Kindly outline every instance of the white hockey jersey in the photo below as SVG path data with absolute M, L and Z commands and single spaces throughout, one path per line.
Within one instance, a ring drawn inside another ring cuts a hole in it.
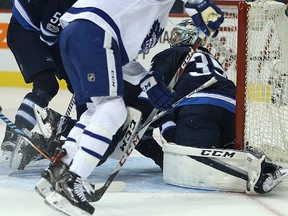
M 168 20 L 169 13 L 175 1 L 176 0 L 78 0 L 61 18 L 61 23 L 63 27 L 67 26 L 72 21 L 78 19 L 85 19 L 93 22 L 102 28 L 111 35 L 117 41 L 122 53 L 122 59 L 124 64 L 136 58 L 139 53 L 144 52 L 154 46 L 164 30 Z

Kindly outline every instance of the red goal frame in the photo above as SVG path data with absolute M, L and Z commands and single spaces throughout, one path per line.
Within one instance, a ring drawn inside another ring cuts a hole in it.
M 237 34 L 238 39 L 237 50 L 237 57 L 236 64 L 237 76 L 236 80 L 237 84 L 236 91 L 236 115 L 235 136 L 235 148 L 239 150 L 244 150 L 244 136 L 245 114 L 245 80 L 247 65 L 247 47 L 242 45 L 246 44 L 247 36 L 247 17 L 249 6 L 245 1 L 217 0 L 212 0 L 215 4 L 221 7 L 221 5 L 229 6 L 233 6 L 238 8 L 238 30 Z

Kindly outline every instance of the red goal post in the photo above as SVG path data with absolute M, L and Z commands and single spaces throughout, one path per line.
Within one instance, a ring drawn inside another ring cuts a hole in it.
M 266 154 L 271 161 L 282 166 L 288 166 L 288 62 L 288 48 L 287 44 L 288 26 L 288 19 L 285 15 L 286 4 L 273 1 L 259 1 L 255 2 L 215 0 L 213 1 L 221 8 L 225 15 L 225 19 L 216 38 L 211 38 L 207 45 L 211 53 L 215 55 L 226 71 L 229 78 L 235 82 L 237 87 L 236 104 L 236 137 L 235 144 L 237 149 L 242 149 L 249 148 Z
M 245 74 L 247 61 L 246 60 L 246 47 L 242 45 L 244 45 L 246 40 L 247 30 L 247 16 L 248 4 L 244 1 L 224 1 L 218 0 L 220 1 L 214 1 L 225 13 L 225 20 L 227 17 L 231 17 L 237 20 L 236 26 L 231 26 L 227 27 L 222 25 L 219 32 L 224 32 L 237 31 L 237 44 L 234 45 L 238 48 L 235 50 L 237 53 L 236 68 L 237 77 L 236 75 L 236 80 L 233 80 L 237 83 L 236 106 L 236 111 L 237 115 L 236 116 L 235 145 L 236 149 L 244 149 L 244 133 L 245 111 L 245 104 L 244 100 L 245 96 Z M 235 13 L 226 11 L 224 8 L 230 8 L 236 8 Z M 225 70 L 230 70 L 226 67 L 224 63 Z M 226 63 L 230 65 L 229 59 Z M 239 58 L 240 55 L 243 58 Z

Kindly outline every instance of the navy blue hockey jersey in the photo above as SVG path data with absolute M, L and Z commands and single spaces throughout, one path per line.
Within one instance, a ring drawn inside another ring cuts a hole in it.
M 179 80 L 174 88 L 177 94 L 177 100 L 183 97 L 210 79 L 214 76 L 217 78 L 218 82 L 182 101 L 178 106 L 193 104 L 210 104 L 222 107 L 230 111 L 235 113 L 236 97 L 236 86 L 232 81 L 228 79 L 221 65 L 208 50 L 200 46 L 197 51 L 193 55 Z M 151 71 L 161 72 L 164 76 L 165 85 L 168 85 L 170 81 L 184 60 L 187 55 L 191 50 L 189 46 L 179 46 L 164 50 L 152 58 Z
M 34 31 L 39 32 L 40 37 L 42 41 L 51 46 L 55 44 L 58 40 L 58 38 L 62 30 L 60 23 L 60 18 L 77 0 L 14 0 L 12 10 L 12 14 L 22 26 L 26 29 L 30 31 Z

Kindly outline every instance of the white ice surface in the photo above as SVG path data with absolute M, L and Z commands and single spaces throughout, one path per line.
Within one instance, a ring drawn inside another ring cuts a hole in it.
M 100 201 L 93 204 L 96 208 L 94 215 L 101 216 L 194 216 L 242 216 L 246 215 L 251 216 L 288 216 L 288 210 L 287 206 L 288 196 L 288 185 L 286 182 L 279 185 L 275 190 L 268 194 L 259 196 L 249 196 L 242 194 L 214 192 L 181 188 L 165 184 L 162 178 L 161 170 L 150 160 L 141 156 L 135 152 L 132 157 L 128 159 L 122 170 L 120 171 L 115 180 L 126 182 L 126 189 L 122 192 L 107 192 Z M 27 166 L 26 171 L 20 173 L 16 171 L 13 176 L 7 176 L 14 171 L 6 164 L 0 164 L 0 216 L 58 216 L 62 215 L 45 205 L 42 198 L 34 191 L 34 187 L 40 178 L 40 172 L 48 165 L 47 161 L 43 160 L 38 163 Z M 21 88 L 0 88 L 0 104 L 3 109 L 3 114 L 13 121 L 15 113 L 23 97 L 29 89 Z M 50 107 L 64 114 L 71 97 L 70 93 L 64 90 L 61 90 L 51 103 Z M 99 182 L 103 182 L 113 169 L 115 164 L 115 160 L 108 160 L 107 163 L 95 170 L 89 180 Z M 5 129 L 5 124 L 0 120 L 0 142 L 2 141 Z

